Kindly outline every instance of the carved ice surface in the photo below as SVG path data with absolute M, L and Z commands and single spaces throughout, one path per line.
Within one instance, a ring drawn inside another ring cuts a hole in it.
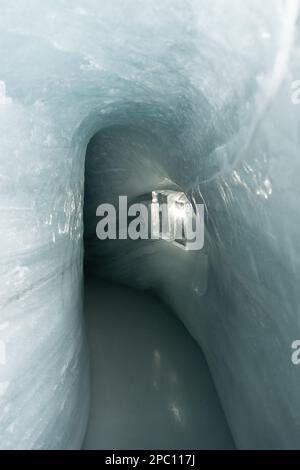
M 290 362 L 290 343 L 300 337 L 299 137 L 300 109 L 291 102 L 291 82 L 300 78 L 298 1 L 290 0 L 243 1 L 237 0 L 111 0 L 0 0 L 0 306 L 0 448 L 76 448 L 82 445 L 89 408 L 88 356 L 83 332 L 82 297 L 84 169 L 87 144 L 92 137 L 104 143 L 93 178 L 93 150 L 91 155 L 85 229 L 87 235 L 94 234 L 93 204 L 92 193 L 97 190 L 97 170 L 101 181 L 101 201 L 109 201 L 126 190 L 133 199 L 153 190 L 179 188 L 197 202 L 205 201 L 207 212 L 204 252 L 185 254 L 159 245 L 158 251 L 140 244 L 128 251 L 118 246 L 112 258 L 105 256 L 104 249 L 87 241 L 86 247 L 97 272 L 103 262 L 108 277 L 142 288 L 152 288 L 171 306 L 204 351 L 236 445 L 240 448 L 297 448 L 300 442 L 300 370 Z M 110 170 L 104 177 L 99 168 Z

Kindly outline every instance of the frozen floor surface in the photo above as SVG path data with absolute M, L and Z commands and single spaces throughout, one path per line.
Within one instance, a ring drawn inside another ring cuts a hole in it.
M 200 349 L 181 323 L 163 304 L 150 295 L 115 285 L 88 280 L 85 287 L 85 311 L 91 356 L 92 385 L 90 418 L 83 449 L 90 449 L 214 449 L 234 449 L 232 438 L 204 357 Z

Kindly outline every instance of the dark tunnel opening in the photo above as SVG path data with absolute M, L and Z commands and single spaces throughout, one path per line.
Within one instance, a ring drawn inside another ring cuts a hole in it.
M 165 448 L 178 449 L 231 449 L 235 446 L 203 353 L 179 318 L 169 299 L 173 289 L 180 289 L 184 295 L 185 283 L 193 283 L 198 276 L 202 286 L 203 268 L 203 258 L 198 253 L 182 250 L 178 245 L 161 240 L 99 240 L 96 234 L 97 220 L 96 212 L 99 204 L 108 203 L 116 206 L 119 195 L 126 195 L 130 203 L 155 190 L 178 191 L 179 186 L 171 179 L 163 164 L 165 155 L 156 139 L 149 132 L 137 127 L 114 126 L 100 131 L 91 140 L 87 148 L 85 163 L 84 230 L 85 316 L 90 353 L 91 373 L 91 406 L 89 423 L 83 449 L 161 449 Z M 196 307 L 190 297 L 189 309 Z M 183 271 L 186 279 L 182 279 Z

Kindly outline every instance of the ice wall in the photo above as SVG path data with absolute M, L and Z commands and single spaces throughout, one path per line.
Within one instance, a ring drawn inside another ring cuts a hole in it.
M 1 232 L 0 403 L 0 448 L 72 448 L 81 446 L 88 410 L 88 366 L 82 326 L 81 306 L 84 161 L 87 144 L 94 134 L 106 128 L 113 129 L 115 146 L 120 136 L 116 131 L 124 127 L 127 149 L 136 138 L 145 156 L 136 164 L 142 177 L 132 178 L 131 191 L 134 196 L 163 180 L 178 186 L 197 201 L 205 201 L 207 207 L 206 252 L 208 259 L 207 288 L 199 275 L 197 262 L 184 260 L 180 254 L 163 251 L 163 258 L 137 250 L 131 272 L 121 252 L 118 259 L 128 283 L 141 278 L 143 258 L 148 260 L 148 276 L 141 287 L 152 287 L 169 303 L 204 350 L 230 426 L 238 447 L 298 447 L 300 440 L 299 370 L 290 362 L 290 343 L 300 335 L 299 310 L 299 108 L 291 103 L 291 80 L 299 78 L 299 41 L 297 19 L 297 1 L 178 1 L 77 1 L 0 0 L 0 152 Z M 111 166 L 117 170 L 129 163 L 121 160 L 124 149 L 115 150 Z M 111 178 L 114 189 L 124 188 L 124 180 Z M 138 138 L 131 134 L 138 127 Z M 148 165 L 152 154 L 155 163 Z

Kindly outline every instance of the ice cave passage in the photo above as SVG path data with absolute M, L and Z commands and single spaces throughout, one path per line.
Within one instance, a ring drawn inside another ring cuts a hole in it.
M 300 448 L 300 368 L 291 361 L 291 344 L 300 338 L 300 191 L 300 117 L 297 86 L 300 76 L 299 0 L 291 0 L 77 0 L 0 0 L 0 427 L 0 449 L 56 449 L 152 447 L 179 448 L 296 449 Z M 164 240 L 98 240 L 96 207 L 103 202 L 117 205 L 118 195 L 126 195 L 133 204 L 154 194 L 177 194 L 195 204 L 205 204 L 205 233 L 203 249 L 191 252 Z M 83 265 L 85 280 L 85 311 L 83 316 Z
M 201 254 L 189 253 L 163 240 L 126 240 L 100 241 L 96 236 L 96 209 L 100 201 L 117 202 L 117 195 L 131 193 L 131 200 L 137 200 L 152 189 L 176 187 L 162 172 L 162 149 L 147 130 L 116 126 L 101 131 L 91 141 L 88 147 L 85 163 L 85 197 L 84 210 L 85 232 L 85 309 L 91 360 L 91 403 L 89 423 L 84 445 L 88 449 L 176 448 L 223 449 L 234 448 L 232 437 L 205 359 L 198 345 L 171 311 L 154 296 L 111 283 L 115 281 L 149 290 L 152 294 L 161 295 L 166 287 L 170 292 L 184 282 L 182 275 L 183 266 L 189 283 L 201 282 L 201 267 L 196 266 L 207 261 Z M 192 302 L 192 298 L 185 298 L 186 305 Z

